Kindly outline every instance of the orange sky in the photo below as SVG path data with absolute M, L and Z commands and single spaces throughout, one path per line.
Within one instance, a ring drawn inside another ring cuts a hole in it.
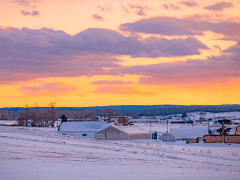
M 123 2 L 112 0 L 95 1 L 91 0 L 0 0 L 0 107 L 21 107 L 25 104 L 32 105 L 35 101 L 41 106 L 45 106 L 52 101 L 56 101 L 58 106 L 68 106 L 72 107 L 83 106 L 132 105 L 178 104 L 187 105 L 196 104 L 200 105 L 213 104 L 239 104 L 240 98 L 240 1 L 198 1 L 164 0 L 160 1 L 140 0 L 131 0 Z

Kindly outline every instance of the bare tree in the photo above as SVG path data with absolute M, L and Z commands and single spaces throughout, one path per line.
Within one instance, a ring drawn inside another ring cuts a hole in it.
M 9 111 L 7 108 L 6 110 L 2 109 L 4 110 L 0 110 L 0 119 L 3 120 L 9 120 L 10 116 Z
M 32 115 L 31 111 L 28 105 L 26 103 L 24 106 L 24 109 L 20 111 L 19 116 L 18 114 L 18 119 L 20 123 L 20 125 L 24 125 L 27 126 L 27 122 L 30 118 Z M 25 120 L 25 124 L 24 122 Z
M 107 117 L 107 121 L 110 121 L 114 116 L 115 112 L 115 110 L 111 108 L 108 108 L 104 109 L 104 110 Z M 104 117 L 104 121 L 106 121 L 105 119 Z
M 91 110 L 88 114 L 90 121 L 96 121 L 96 117 L 97 119 L 96 114 L 96 113 L 92 111 Z
M 33 106 L 32 113 L 32 125 L 34 126 L 38 125 L 40 118 L 40 114 L 38 110 L 38 103 L 36 102 L 34 102 L 32 106 Z
M 54 127 L 54 122 L 57 121 L 58 118 L 57 113 L 56 106 L 56 102 L 51 102 L 47 105 L 50 107 L 49 111 L 51 119 L 51 126 Z
M 128 123 L 128 119 L 124 117 L 120 117 L 118 120 L 119 125 L 120 124 L 123 124 Z

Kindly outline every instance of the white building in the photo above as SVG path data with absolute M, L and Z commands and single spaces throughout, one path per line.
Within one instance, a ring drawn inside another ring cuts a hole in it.
M 92 138 L 93 140 L 95 133 L 96 133 L 108 127 L 113 123 L 109 122 L 105 122 L 96 121 L 92 122 L 62 122 L 60 126 L 59 125 L 58 133 L 65 135 L 75 136 L 77 137 Z

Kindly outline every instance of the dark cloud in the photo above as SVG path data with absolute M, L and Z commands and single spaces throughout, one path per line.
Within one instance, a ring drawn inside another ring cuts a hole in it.
M 194 15 L 196 16 L 192 16 L 183 18 L 179 18 L 167 17 L 161 16 L 147 19 L 143 19 L 133 23 L 128 23 L 120 25 L 119 29 L 124 31 L 137 32 L 151 34 L 158 34 L 170 36 L 194 35 L 203 35 L 205 31 L 210 31 L 228 36 L 232 36 L 235 37 L 240 35 L 240 23 L 236 22 L 228 21 L 210 22 L 208 18 L 200 15 L 198 16 Z
M 192 7 L 198 7 L 198 4 L 194 1 L 181 1 L 181 4 L 185 5 L 183 6 Z
M 137 11 L 136 10 L 136 15 L 141 16 L 146 16 L 147 15 L 145 11 L 146 10 L 150 10 L 152 9 L 147 6 L 136 5 L 132 4 L 128 4 L 128 8 L 129 7 L 132 9 L 136 9 Z
M 23 29 L 11 28 L 0 28 L 0 42 L 1 46 L 0 51 L 0 83 L 8 83 L 12 81 L 22 81 L 24 80 L 48 77 L 70 77 L 101 75 L 106 74 L 106 69 L 115 69 L 121 65 L 117 64 L 121 61 L 114 57 L 121 55 L 128 55 L 132 57 L 173 57 L 200 54 L 199 49 L 207 49 L 207 47 L 195 38 L 191 38 L 181 39 L 183 38 L 169 40 L 164 38 L 151 37 L 140 40 L 137 36 L 131 36 L 127 37 L 119 33 L 119 32 L 106 29 L 100 29 L 96 28 L 88 29 L 72 36 L 62 31 L 55 31 L 51 29 L 44 28 L 39 30 L 35 29 L 21 28 Z
M 230 54 L 224 54 L 220 56 L 214 56 L 210 57 L 205 60 L 195 60 L 191 59 L 183 62 L 177 61 L 170 63 L 165 63 L 150 65 L 141 65 L 121 68 L 115 69 L 110 72 L 113 75 L 133 74 L 143 76 L 139 78 L 139 83 L 143 84 L 156 85 L 170 85 L 194 87 L 200 87 L 207 84 L 211 85 L 214 83 L 222 84 L 240 79 L 240 42 L 238 42 L 237 45 L 231 47 L 223 51 L 225 53 L 232 53 Z
M 107 12 L 111 12 L 113 8 L 111 7 L 113 6 L 110 6 L 107 8 L 103 6 L 99 6 L 98 4 L 97 8 L 98 8 L 102 11 Z
M 161 6 L 167 10 L 180 10 L 181 8 L 179 6 L 172 4 L 164 4 Z
M 44 2 L 41 0 L 13 0 L 13 2 L 19 4 L 21 6 L 30 7 L 31 5 L 36 6 L 32 4 Z
M 104 18 L 96 14 L 95 14 L 91 16 L 93 19 L 99 21 L 103 21 L 104 19 Z
M 25 16 L 30 16 L 28 15 L 35 16 L 39 16 L 39 14 L 40 16 L 39 11 L 35 11 L 29 12 L 30 11 L 21 10 L 21 13 Z
M 222 11 L 226 8 L 230 8 L 234 7 L 233 3 L 231 2 L 221 2 L 207 6 L 204 7 L 204 9 L 215 11 Z
M 229 49 L 227 49 L 222 52 L 234 54 L 240 56 L 240 41 L 238 41 L 236 45 L 228 48 Z

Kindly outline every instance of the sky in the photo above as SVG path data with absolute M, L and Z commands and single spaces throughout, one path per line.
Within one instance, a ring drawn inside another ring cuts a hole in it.
M 91 0 L 0 0 L 0 107 L 22 107 L 26 104 L 31 106 L 35 101 L 40 106 L 44 107 L 50 102 L 56 102 L 58 106 L 73 107 L 119 105 L 151 105 L 164 104 L 199 105 L 239 104 L 240 100 L 240 0 L 226 1 L 204 0 L 200 1 L 162 0 L 128 0 L 124 1 L 108 0 L 97 1 Z

